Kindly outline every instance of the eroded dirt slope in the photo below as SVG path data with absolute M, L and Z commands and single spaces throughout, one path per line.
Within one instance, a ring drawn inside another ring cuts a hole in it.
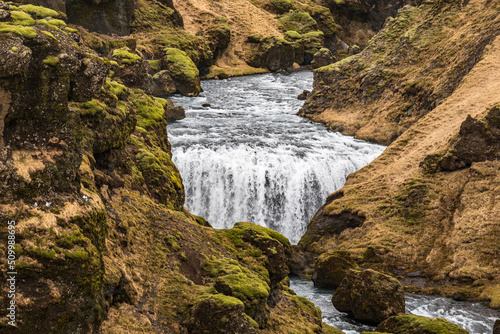
M 484 54 L 451 95 L 415 123 L 386 149 L 384 153 L 371 164 L 349 177 L 345 186 L 336 193 L 332 194 L 310 223 L 307 231 L 300 243 L 307 250 L 317 253 L 338 249 L 348 250 L 364 266 L 378 268 L 402 275 L 411 274 L 417 277 L 408 283 L 422 284 L 422 279 L 447 288 L 440 291 L 453 291 L 461 287 L 465 293 L 490 300 L 493 307 L 499 307 L 500 229 L 500 173 L 500 98 L 498 94 L 500 87 L 500 39 L 496 38 L 492 43 L 486 46 Z M 471 1 L 469 5 L 479 9 L 487 3 L 480 1 Z

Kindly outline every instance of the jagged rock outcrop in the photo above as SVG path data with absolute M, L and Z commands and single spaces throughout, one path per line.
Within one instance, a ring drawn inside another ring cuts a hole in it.
M 364 322 L 377 324 L 394 315 L 405 312 L 405 300 L 403 288 L 399 281 L 392 277 L 369 269 L 364 271 L 350 269 L 347 273 L 334 293 L 332 299 L 332 303 L 337 310 L 351 314 L 355 319 Z
M 351 133 L 350 126 L 342 120 L 365 118 L 356 134 L 368 138 L 388 138 L 395 128 L 384 135 L 388 119 L 382 109 L 376 111 L 369 109 L 376 105 L 388 111 L 400 102 L 400 96 L 386 86 L 399 65 L 398 58 L 414 59 L 412 63 L 404 65 L 408 74 L 417 68 L 420 73 L 412 87 L 433 87 L 434 92 L 440 91 L 440 104 L 427 110 L 427 103 L 417 97 L 416 91 L 411 90 L 411 113 L 402 114 L 399 125 L 415 117 L 414 123 L 394 141 L 378 159 L 349 177 L 344 187 L 330 196 L 309 224 L 307 232 L 299 243 L 305 251 L 319 254 L 339 249 L 349 252 L 359 265 L 407 277 L 405 283 L 421 285 L 424 281 L 433 281 L 435 288 L 414 288 L 418 291 L 439 291 L 450 296 L 466 285 L 468 297 L 490 300 L 490 307 L 499 308 L 499 249 L 496 240 L 500 237 L 498 198 L 498 101 L 500 42 L 487 27 L 475 35 L 469 35 L 471 26 L 462 24 L 458 18 L 450 32 L 431 44 L 424 44 L 423 36 L 436 36 L 426 28 L 439 26 L 444 18 L 453 13 L 463 13 L 470 24 L 483 21 L 485 15 L 492 18 L 488 22 L 494 26 L 499 23 L 498 4 L 480 0 L 470 0 L 467 5 L 458 6 L 454 3 L 424 4 L 418 8 L 406 8 L 375 37 L 361 54 L 344 60 L 331 66 L 329 73 L 317 74 L 316 89 L 306 103 L 306 108 L 321 99 L 335 113 L 330 115 L 333 127 Z M 464 49 L 459 59 L 454 57 L 438 68 L 432 65 L 444 60 L 442 53 L 433 53 L 438 46 L 442 51 L 444 45 L 454 33 L 470 36 L 469 43 L 480 43 L 481 48 Z M 386 50 L 381 41 L 406 41 L 382 58 L 385 62 L 367 69 L 365 61 L 376 54 L 377 50 Z M 410 15 L 412 22 L 419 22 L 421 13 L 436 13 L 428 19 L 426 26 L 416 25 L 417 33 L 408 28 L 405 16 Z M 432 64 L 412 58 L 413 48 L 422 47 L 433 55 Z M 373 95 L 356 90 L 365 86 L 368 82 L 375 83 Z M 443 76 L 431 84 L 427 75 L 437 70 Z M 364 103 L 344 100 L 355 99 L 358 93 L 365 94 Z M 353 81 L 341 79 L 346 73 L 344 69 L 356 77 Z M 373 71 L 390 76 L 372 76 Z M 480 60 L 477 52 L 482 49 Z M 362 80 L 359 87 L 355 80 Z M 321 85 L 318 78 L 325 80 Z
M 390 318 L 379 324 L 376 329 L 379 332 L 384 332 L 396 334 L 466 334 L 470 332 L 442 318 L 429 318 L 421 316 L 402 314 Z

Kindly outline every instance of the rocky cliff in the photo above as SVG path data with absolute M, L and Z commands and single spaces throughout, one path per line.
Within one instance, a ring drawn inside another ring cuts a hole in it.
M 391 143 L 383 154 L 371 164 L 349 177 L 345 186 L 330 196 L 309 224 L 307 232 L 299 243 L 304 250 L 317 254 L 338 249 L 347 251 L 361 266 L 375 268 L 396 274 L 418 289 L 450 294 L 459 291 L 463 296 L 489 300 L 492 307 L 500 308 L 500 250 L 498 241 L 500 237 L 499 202 L 500 111 L 498 94 L 500 79 L 499 3 L 490 1 L 473 0 L 469 1 L 428 1 L 418 7 L 403 7 L 396 18 L 389 19 L 382 30 L 370 41 L 363 52 L 340 62 L 316 70 L 314 88 L 301 113 L 325 124 L 334 130 L 383 143 Z
M 306 299 L 295 295 L 288 287 L 286 260 L 291 251 L 288 240 L 274 231 L 248 223 L 240 223 L 230 230 L 214 230 L 203 218 L 192 215 L 183 207 L 184 193 L 181 176 L 172 161 L 166 130 L 167 118 L 176 111 L 171 101 L 147 94 L 150 84 L 149 64 L 121 41 L 113 48 L 111 42 L 67 26 L 64 13 L 32 5 L 17 5 L 0 2 L 0 199 L 1 233 L 7 240 L 9 220 L 15 228 L 15 242 L 10 249 L 17 257 L 13 267 L 9 268 L 6 261 L 1 261 L 1 280 L 6 280 L 8 271 L 17 271 L 16 294 L 13 299 L 2 289 L 0 331 L 18 333 L 257 333 L 336 333 L 335 329 L 321 322 L 320 311 Z M 166 50 L 160 64 L 176 83 L 185 82 L 176 76 L 178 58 L 187 57 L 180 49 Z M 17 328 L 8 324 L 7 307 L 15 299 Z M 92 43 L 102 48 L 111 48 L 105 58 L 87 46 Z M 1 242 L 2 254 L 7 254 L 7 242 Z

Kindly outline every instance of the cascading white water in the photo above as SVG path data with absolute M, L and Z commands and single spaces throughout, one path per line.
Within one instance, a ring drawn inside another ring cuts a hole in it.
M 295 115 L 303 102 L 295 97 L 304 90 L 312 88 L 312 72 L 300 72 L 293 74 L 270 74 L 203 82 L 204 92 L 197 98 L 173 97 L 174 102 L 185 107 L 187 118 L 171 124 L 167 127 L 173 150 L 173 158 L 182 175 L 186 191 L 186 207 L 195 214 L 203 216 L 216 228 L 229 228 L 239 221 L 249 221 L 277 230 L 296 243 L 304 233 L 308 222 L 323 203 L 327 195 L 342 187 L 347 176 L 366 165 L 382 153 L 384 147 L 368 143 L 328 131 L 324 126 L 314 123 Z

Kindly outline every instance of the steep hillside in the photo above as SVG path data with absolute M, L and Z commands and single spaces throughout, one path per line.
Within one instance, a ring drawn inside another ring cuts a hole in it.
M 345 186 L 330 196 L 311 222 L 300 244 L 305 250 L 316 254 L 338 249 L 349 251 L 361 265 L 389 271 L 407 278 L 407 282 L 431 290 L 435 286 L 441 286 L 435 291 L 446 292 L 461 290 L 465 295 L 489 299 L 492 307 L 500 307 L 500 219 L 500 181 L 499 177 L 500 163 L 500 40 L 489 27 L 498 27 L 498 2 L 471 0 L 467 5 L 447 4 L 441 2 L 427 3 L 418 8 L 406 8 L 377 35 L 362 54 L 317 71 L 313 95 L 306 103 L 306 111 L 327 109 L 313 119 L 325 121 L 335 129 L 384 142 L 390 141 L 407 128 L 376 161 L 349 177 Z M 406 104 L 404 112 L 396 108 Z M 398 122 L 392 117 L 398 112 Z
M 15 256 L 15 263 L 1 262 L 1 280 L 16 276 L 15 297 L 9 297 L 6 284 L 0 295 L 0 331 L 12 333 L 279 333 L 339 333 L 336 329 L 322 323 L 320 311 L 306 299 L 295 295 L 288 286 L 286 261 L 291 251 L 288 240 L 274 231 L 248 223 L 240 223 L 231 230 L 214 230 L 203 218 L 192 215 L 184 207 L 184 192 L 181 176 L 173 163 L 166 131 L 167 118 L 177 110 L 169 100 L 153 97 L 140 87 L 147 81 L 146 62 L 126 48 L 117 48 L 104 59 L 88 48 L 77 30 L 67 27 L 62 14 L 50 9 L 29 5 L 16 6 L 0 2 L 0 205 L 2 253 Z M 15 319 L 7 318 L 7 305 L 11 305 L 15 301 Z M 8 325 L 14 319 L 17 326 Z
M 419 7 L 404 6 L 396 18 L 388 20 L 382 31 L 373 38 L 362 53 L 318 70 L 315 74 L 314 93 L 309 96 L 300 114 L 319 122 L 325 123 L 330 129 L 371 141 L 389 144 L 419 119 L 433 109 L 454 92 L 463 78 L 480 59 L 486 45 L 490 43 L 498 33 L 500 28 L 499 3 L 491 1 L 472 1 L 462 4 L 462 1 L 429 1 Z

